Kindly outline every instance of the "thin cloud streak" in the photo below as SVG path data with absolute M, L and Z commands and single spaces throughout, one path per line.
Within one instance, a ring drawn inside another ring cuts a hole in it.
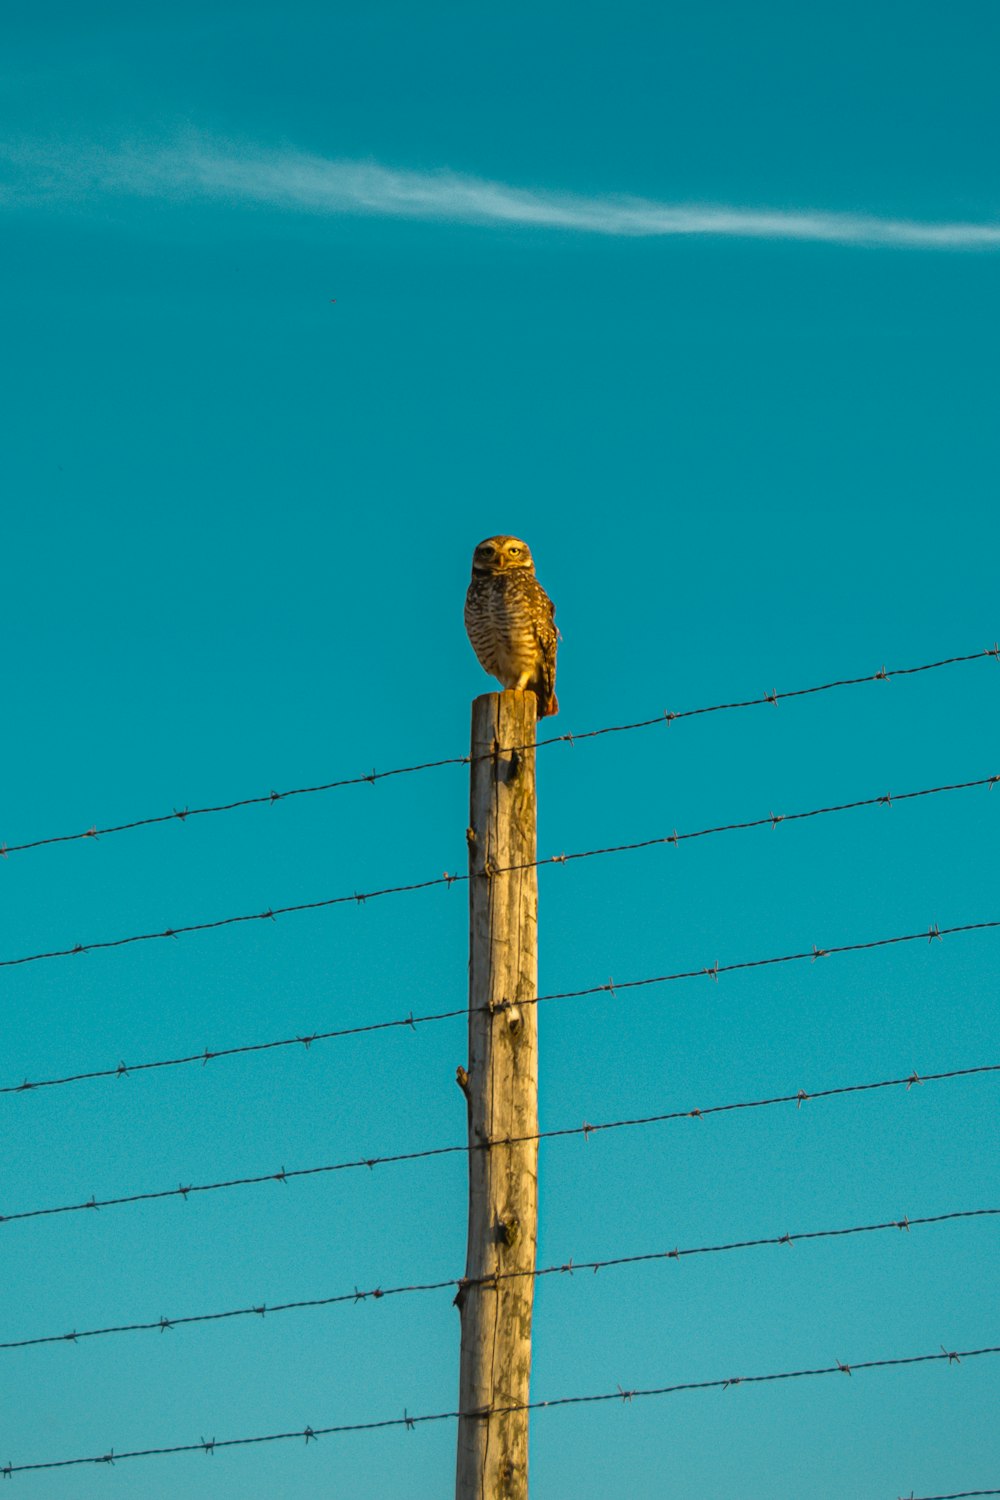
M 20 157 L 21 167 L 34 167 L 42 181 L 40 196 L 88 196 L 96 192 L 176 200 L 198 198 L 321 214 L 381 216 L 480 225 L 524 226 L 621 237 L 716 236 L 917 249 L 959 250 L 1000 248 L 1000 224 L 922 221 L 820 211 L 764 210 L 738 206 L 666 203 L 626 196 L 588 196 L 524 189 L 443 169 L 431 172 L 394 171 L 375 162 L 335 160 L 297 152 L 247 152 L 196 143 L 185 148 L 155 151 L 132 149 L 73 159 Z

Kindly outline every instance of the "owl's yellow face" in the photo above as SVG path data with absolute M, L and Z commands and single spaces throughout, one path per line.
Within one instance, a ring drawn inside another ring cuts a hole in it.
M 475 548 L 473 559 L 473 575 L 480 576 L 495 574 L 514 568 L 526 568 L 533 572 L 534 565 L 530 550 L 522 540 L 512 536 L 500 535 L 486 539 Z

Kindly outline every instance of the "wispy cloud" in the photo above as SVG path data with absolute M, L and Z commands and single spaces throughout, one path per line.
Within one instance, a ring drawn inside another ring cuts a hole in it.
M 198 142 L 170 149 L 127 149 L 76 156 L 20 152 L 8 158 L 20 168 L 22 180 L 16 196 L 83 197 L 98 193 L 178 200 L 202 197 L 232 204 L 255 204 L 283 210 L 330 215 L 368 215 L 484 225 L 523 226 L 620 237 L 717 236 L 935 250 L 1000 249 L 1000 223 L 938 222 L 848 213 L 663 202 L 628 196 L 584 196 L 555 191 L 525 189 L 444 169 L 428 172 L 396 171 L 371 161 L 337 160 L 298 152 L 237 149 Z

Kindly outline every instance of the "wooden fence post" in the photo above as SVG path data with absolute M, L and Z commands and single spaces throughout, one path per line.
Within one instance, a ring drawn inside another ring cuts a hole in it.
M 456 1301 L 461 1309 L 460 1412 L 458 1431 L 456 1500 L 528 1500 L 528 1411 L 506 1409 L 529 1401 L 534 1277 L 534 1273 L 537 1235 L 537 1139 L 519 1139 L 537 1133 L 537 1006 L 520 1004 L 537 996 L 537 872 L 535 867 L 492 873 L 536 859 L 535 751 L 532 747 L 536 736 L 536 697 L 529 690 L 482 695 L 473 702 L 471 751 L 469 1057 L 458 1078 L 467 1096 L 469 1121 L 469 1216 L 466 1273 Z

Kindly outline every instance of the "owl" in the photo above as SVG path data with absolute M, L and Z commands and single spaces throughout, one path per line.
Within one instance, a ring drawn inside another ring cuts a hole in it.
M 465 624 L 470 641 L 483 668 L 497 678 L 506 689 L 529 689 L 536 695 L 538 719 L 558 713 L 555 683 L 558 633 L 554 622 L 555 607 L 535 577 L 533 560 L 527 544 L 514 537 L 502 535 L 486 539 L 474 549 L 471 580 L 465 601 Z

